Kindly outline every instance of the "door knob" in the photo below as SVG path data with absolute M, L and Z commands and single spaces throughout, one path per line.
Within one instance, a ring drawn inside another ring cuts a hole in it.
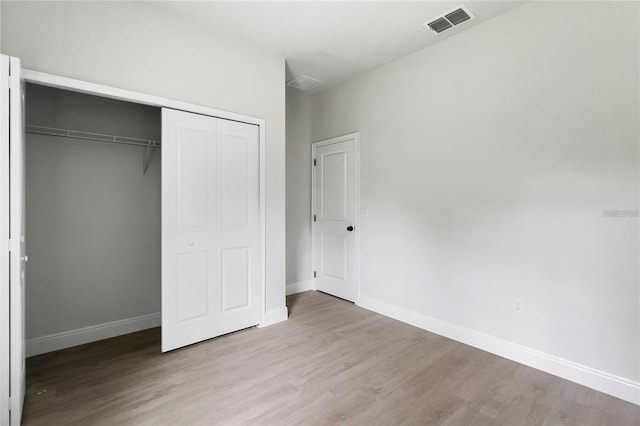
M 25 262 L 25 263 L 28 262 L 28 256 L 25 255 L 24 257 L 21 257 L 21 260 Z
M 350 225 L 351 226 L 349 226 L 345 229 L 350 232 L 354 231 L 354 227 Z

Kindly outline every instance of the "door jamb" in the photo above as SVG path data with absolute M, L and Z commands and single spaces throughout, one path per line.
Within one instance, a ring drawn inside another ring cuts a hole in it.
M 9 260 L 9 247 L 4 246 L 0 255 L 0 294 L 0 406 L 0 424 L 9 424 L 10 414 L 10 404 L 9 400 L 10 390 L 9 386 L 11 373 L 10 368 L 10 321 Z M 6 74 L 7 80 L 0 78 L 0 139 L 8 142 L 0 145 L 0 172 L 2 176 L 0 180 L 0 241 L 9 242 L 9 236 L 9 139 L 9 101 L 9 84 L 10 76 Z M 2 68 L 9 67 L 9 56 L 1 55 L 0 60 Z
M 354 305 L 359 306 L 360 295 L 361 291 L 360 274 L 360 216 L 360 132 L 354 132 L 340 136 L 311 143 L 311 213 L 310 217 L 311 225 L 311 243 L 312 269 L 311 273 L 313 276 L 313 271 L 317 271 L 316 234 L 316 226 L 314 220 L 313 221 L 316 208 L 316 197 L 315 182 L 316 176 L 314 164 L 317 148 L 351 140 L 355 140 L 355 187 L 354 226 L 357 232 L 355 233 L 354 264 L 356 291 Z M 313 286 L 314 290 L 317 289 L 316 279 L 312 277 Z
M 266 124 L 265 120 L 260 118 L 216 109 L 171 99 L 84 81 L 59 76 L 27 69 L 23 69 L 22 75 L 26 82 L 72 91 L 161 108 L 168 108 L 256 125 L 259 127 L 259 174 L 260 178 L 259 189 L 260 233 L 261 263 L 259 284 L 261 296 L 260 321 L 259 327 L 266 327 L 266 229 L 265 220 L 266 206 L 265 202 L 266 162 L 266 134 L 265 130 Z

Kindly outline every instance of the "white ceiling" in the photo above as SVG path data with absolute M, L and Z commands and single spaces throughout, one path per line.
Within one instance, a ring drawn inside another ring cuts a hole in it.
M 314 93 L 366 71 L 421 49 L 431 44 L 444 39 L 522 4 L 517 1 L 461 1 L 413 1 L 309 2 L 305 1 L 279 2 L 208 2 L 177 1 L 152 3 L 157 7 L 203 28 L 215 35 L 229 36 L 268 51 L 285 56 L 287 64 L 286 81 L 303 74 L 324 82 L 309 92 Z M 464 4 L 476 15 L 475 19 L 437 35 L 422 26 L 424 22 L 451 10 Z

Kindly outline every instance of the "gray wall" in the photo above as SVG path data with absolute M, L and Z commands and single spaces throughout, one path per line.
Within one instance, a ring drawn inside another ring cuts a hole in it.
M 26 141 L 26 246 L 28 251 L 26 298 L 26 338 L 33 338 L 94 325 L 160 312 L 161 270 L 160 150 L 154 149 L 146 174 L 141 173 L 146 148 L 27 133 Z M 159 140 L 161 131 L 160 109 L 59 90 L 36 85 L 27 85 L 26 118 L 27 124 Z
M 310 97 L 293 89 L 287 89 L 286 98 L 286 165 L 287 169 L 286 202 L 286 222 L 287 284 L 308 280 L 312 278 L 311 267 L 311 226 L 310 219 L 311 199 L 310 166 L 311 151 L 310 147 L 311 139 L 310 115 L 311 101 Z
M 488 334 L 632 380 L 640 380 L 639 247 L 639 221 L 637 217 L 604 217 L 603 209 L 639 209 L 639 46 L 638 2 L 533 2 L 522 6 L 417 53 L 391 63 L 312 98 L 312 141 L 356 131 L 361 131 L 361 200 L 370 215 L 361 223 L 362 295 L 429 316 Z M 518 314 L 512 311 L 513 297 L 523 298 L 524 311 Z
M 269 54 L 226 38 L 211 36 L 207 31 L 144 2 L 25 2 L 1 1 L 2 52 L 22 59 L 25 68 L 160 96 L 265 119 L 266 125 L 266 308 L 280 314 L 285 306 L 285 110 L 284 59 L 281 55 Z

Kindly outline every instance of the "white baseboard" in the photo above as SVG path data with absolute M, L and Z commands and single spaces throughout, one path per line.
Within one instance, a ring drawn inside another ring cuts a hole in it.
M 30 339 L 26 341 L 26 356 L 28 357 L 75 346 L 122 335 L 160 326 L 161 324 L 161 313 L 153 313 L 147 315 L 95 325 L 73 330 Z
M 358 306 L 440 335 L 469 345 L 554 375 L 613 396 L 635 404 L 640 405 L 640 383 L 539 351 L 502 339 L 470 329 L 443 321 L 381 301 L 360 295 L 358 299 Z
M 286 284 L 286 296 L 290 295 L 316 289 L 314 280 L 308 280 L 302 281 Z
M 281 308 L 266 311 L 265 316 L 265 322 L 260 327 L 265 327 L 284 321 L 288 320 L 288 310 L 286 306 Z

